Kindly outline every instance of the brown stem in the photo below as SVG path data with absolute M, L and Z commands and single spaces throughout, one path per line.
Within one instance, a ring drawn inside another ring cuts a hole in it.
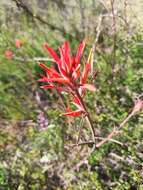
M 102 140 L 102 141 L 97 144 L 96 145 L 97 149 L 98 148 L 108 141 L 114 136 L 118 134 L 120 129 L 127 123 L 134 114 L 134 112 L 131 112 L 123 121 L 118 127 L 114 128 L 114 130 L 107 136 L 108 137 Z

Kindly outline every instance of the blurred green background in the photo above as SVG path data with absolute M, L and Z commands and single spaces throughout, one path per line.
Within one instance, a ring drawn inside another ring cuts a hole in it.
M 116 144 L 110 141 L 90 154 L 92 147 L 86 146 L 72 148 L 68 145 L 75 143 L 78 136 L 79 125 L 81 124 L 81 119 L 66 118 L 59 116 L 64 110 L 63 103 L 55 91 L 40 89 L 37 80 L 41 71 L 38 65 L 40 61 L 50 66 L 49 56 L 42 46 L 44 42 L 48 42 L 54 49 L 58 51 L 59 46 L 66 40 L 69 40 L 73 55 L 75 53 L 79 42 L 86 38 L 87 44 L 85 52 L 85 56 L 89 53 L 89 49 L 94 45 L 94 60 L 93 71 L 98 73 L 94 81 L 94 83 L 97 89 L 95 93 L 87 93 L 85 100 L 90 113 L 99 136 L 106 137 L 113 127 L 121 123 L 131 110 L 134 105 L 135 98 L 143 92 L 143 46 L 142 21 L 143 15 L 142 11 L 143 1 L 111 0 L 104 1 L 96 0 L 23 0 L 1 0 L 0 3 L 0 190 L 109 190 L 143 190 L 143 114 L 141 113 L 133 117 L 123 129 L 123 133 L 115 138 L 124 145 Z M 84 122 L 82 125 L 82 139 L 90 139 L 91 135 Z M 14 55 L 12 59 L 7 59 L 5 55 L 6 50 L 12 51 Z M 15 43 L 16 39 L 20 39 L 23 43 L 21 47 L 17 48 Z M 63 95 L 65 102 L 68 100 L 65 93 Z

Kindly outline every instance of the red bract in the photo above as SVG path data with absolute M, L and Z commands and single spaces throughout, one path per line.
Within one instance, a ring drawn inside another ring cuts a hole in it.
M 78 47 L 77 52 L 75 56 L 71 56 L 70 47 L 69 48 L 69 43 L 67 41 L 59 48 L 60 56 L 58 56 L 56 52 L 51 48 L 49 46 L 46 42 L 44 45 L 45 50 L 46 49 L 57 65 L 58 69 L 58 71 L 53 67 L 48 67 L 44 64 L 41 63 L 40 66 L 45 72 L 45 75 L 41 76 L 42 77 L 38 80 L 41 82 L 45 82 L 49 84 L 41 86 L 41 88 L 49 89 L 54 88 L 61 91 L 65 91 L 72 95 L 73 97 L 73 103 L 78 109 L 75 111 L 71 111 L 71 110 L 63 114 L 63 115 L 74 116 L 79 116 L 84 113 L 86 113 L 85 107 L 84 107 L 80 97 L 84 95 L 83 90 L 85 93 L 85 89 L 92 90 L 90 91 L 95 91 L 95 87 L 91 84 L 87 84 L 87 77 L 90 70 L 90 64 L 88 60 L 84 63 L 84 67 L 82 73 L 81 70 L 81 58 L 83 54 L 83 52 L 85 48 L 85 42 L 80 43 Z

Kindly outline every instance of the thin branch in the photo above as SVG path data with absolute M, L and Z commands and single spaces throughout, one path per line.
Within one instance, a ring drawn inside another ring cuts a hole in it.
M 70 147 L 74 147 L 78 146 L 82 145 L 80 146 L 85 145 L 92 145 L 96 143 L 93 141 L 84 141 L 86 142 L 77 143 L 79 144 L 74 144 L 70 145 Z M 113 142 L 122 146 L 123 146 L 123 142 L 122 144 L 121 142 L 111 138 L 111 139 L 108 140 L 112 142 Z M 99 137 L 95 137 L 96 140 L 104 140 L 107 138 Z
M 47 25 L 51 30 L 56 30 L 62 33 L 64 36 L 67 35 L 72 38 L 74 37 L 70 34 L 66 32 L 64 28 L 61 28 L 50 23 L 46 21 L 38 15 L 32 12 L 33 11 L 28 8 L 30 7 L 27 7 L 27 4 L 26 6 L 22 0 L 11 0 L 15 2 L 17 6 L 22 8 L 25 12 L 33 18 L 38 20 L 39 21 L 43 24 Z
M 126 123 L 135 115 L 140 112 L 143 108 L 143 100 L 139 99 L 135 102 L 135 104 L 132 111 L 123 121 L 119 126 L 115 127 L 113 131 L 106 137 L 108 138 L 106 138 L 97 144 L 96 145 L 97 149 L 98 148 L 104 144 L 108 141 L 114 136 L 118 134 L 119 134 L 120 129 L 123 128 Z
M 114 7 L 115 1 L 114 0 L 110 0 L 111 5 L 111 9 L 113 22 L 112 26 L 113 30 L 113 58 L 112 69 L 114 73 L 114 69 L 116 62 L 116 22 L 115 11 Z
M 82 127 L 84 119 L 84 117 L 82 116 L 79 127 L 79 131 L 77 141 L 76 143 L 78 146 L 80 138 L 81 137 Z
M 81 25 L 84 37 L 85 35 L 86 28 L 85 23 L 85 19 L 86 21 L 85 14 L 85 10 L 86 12 L 85 8 L 84 3 L 82 0 L 77 0 L 77 4 L 79 4 L 79 10 L 81 17 Z
M 86 113 L 85 118 L 91 130 L 92 134 L 93 141 L 95 142 L 95 137 L 96 135 L 92 120 L 91 121 L 90 115 L 87 110 L 82 98 L 79 93 L 77 89 L 75 92 L 77 96 L 80 101 L 80 102 L 84 109 L 85 113 Z
M 128 115 L 118 127 L 114 127 L 113 131 L 104 139 L 100 142 L 97 144 L 96 145 L 97 149 L 98 148 L 104 144 L 108 141 L 110 141 L 111 138 L 116 135 L 119 134 L 119 130 L 127 123 L 134 114 L 132 111 L 131 114 Z
M 92 49 L 91 65 L 91 74 L 93 78 L 94 72 L 94 54 L 96 47 L 96 46 L 98 42 L 99 37 L 101 32 L 101 26 L 103 18 L 102 13 L 99 18 L 99 20 L 96 30 L 97 32 L 96 37 L 93 44 Z

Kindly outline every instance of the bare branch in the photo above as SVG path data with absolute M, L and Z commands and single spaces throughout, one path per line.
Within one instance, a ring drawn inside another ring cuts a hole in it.
M 85 145 L 92 145 L 96 142 L 92 141 L 84 141 L 86 142 L 77 143 L 79 144 L 73 144 L 69 146 L 72 147 L 73 147 Z M 121 142 L 111 138 L 111 139 L 108 140 L 112 142 L 113 142 L 122 146 L 123 146 L 123 142 L 122 144 Z M 99 137 L 95 137 L 96 140 L 104 140 L 107 138 Z
M 64 35 L 67 35 L 72 38 L 74 37 L 70 34 L 66 32 L 64 28 L 61 28 L 50 23 L 46 21 L 38 15 L 32 12 L 32 10 L 30 10 L 30 8 L 25 5 L 22 0 L 11 0 L 15 2 L 17 6 L 22 8 L 26 13 L 35 19 L 36 19 L 42 23 L 46 25 L 52 30 L 56 30 L 60 32 Z

